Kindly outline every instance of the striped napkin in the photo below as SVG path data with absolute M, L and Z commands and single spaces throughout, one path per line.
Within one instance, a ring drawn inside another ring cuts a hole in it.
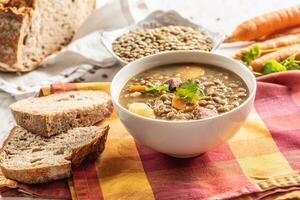
M 101 157 L 93 163 L 86 163 L 74 170 L 73 179 L 32 186 L 17 183 L 0 175 L 0 186 L 2 195 L 11 196 L 26 192 L 26 194 L 49 197 L 91 200 L 99 199 L 210 199 L 300 199 L 300 71 L 293 71 L 258 78 L 256 99 L 250 115 L 243 127 L 230 141 L 207 152 L 199 157 L 187 159 L 177 159 L 154 151 L 142 145 L 133 139 L 120 122 L 115 113 L 103 123 L 109 124 L 111 128 L 105 150 Z M 109 83 L 77 83 L 73 84 L 54 85 L 50 88 L 42 89 L 40 95 L 48 95 L 52 93 L 78 89 L 85 89 L 88 85 L 92 89 L 108 89 Z

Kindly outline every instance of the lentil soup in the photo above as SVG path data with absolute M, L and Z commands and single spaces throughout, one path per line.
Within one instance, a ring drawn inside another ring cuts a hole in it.
M 249 92 L 247 87 L 243 80 L 236 74 L 220 67 L 204 64 L 187 63 L 189 64 L 175 64 L 160 66 L 141 73 L 135 76 L 128 81 L 122 90 L 119 99 L 120 104 L 130 111 L 143 116 L 157 119 L 168 120 L 192 120 L 208 118 L 214 116 L 227 112 L 238 106 L 247 99 Z

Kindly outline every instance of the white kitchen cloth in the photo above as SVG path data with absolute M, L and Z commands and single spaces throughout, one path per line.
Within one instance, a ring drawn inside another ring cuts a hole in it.
M 71 82 L 85 74 L 95 66 L 106 68 L 113 65 L 116 61 L 116 60 L 106 49 L 103 45 L 101 39 L 101 31 L 106 31 L 127 26 L 135 22 L 136 20 L 144 18 L 148 13 L 147 7 L 142 0 L 113 0 L 101 6 L 88 18 L 77 32 L 70 44 L 57 53 L 48 57 L 39 68 L 31 72 L 18 75 L 14 73 L 0 73 L 0 89 L 14 96 L 19 98 L 31 95 L 39 90 L 39 88 L 56 82 Z

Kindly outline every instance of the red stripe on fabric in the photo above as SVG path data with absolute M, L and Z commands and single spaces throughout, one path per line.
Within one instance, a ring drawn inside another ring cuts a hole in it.
M 295 92 L 296 91 L 300 91 L 300 71 L 287 71 L 285 72 L 284 72 L 273 74 L 268 75 L 257 78 L 257 81 L 266 84 L 266 83 L 273 84 L 277 86 L 282 86 L 287 87 L 291 89 Z M 266 90 L 265 92 L 267 92 Z
M 289 162 L 292 168 L 296 170 L 300 170 L 300 166 L 294 161 L 296 160 L 291 160 L 290 152 L 292 152 L 300 148 L 300 108 L 295 102 L 292 96 L 294 92 L 297 92 L 299 88 L 300 73 L 296 73 L 298 81 L 293 80 L 296 78 L 293 74 L 293 79 L 290 77 L 286 77 L 291 75 L 289 72 L 288 74 L 276 75 L 276 78 L 272 77 L 261 79 L 267 82 L 257 82 L 257 90 L 256 99 L 254 104 L 257 112 L 267 127 L 271 134 L 279 149 L 283 155 Z
M 236 191 L 243 186 L 249 187 L 250 183 L 241 170 L 239 165 L 235 159 L 233 154 L 227 144 L 222 145 L 202 155 L 195 158 L 185 159 L 177 159 L 154 151 L 136 142 L 137 148 L 140 155 L 143 166 L 156 199 L 203 199 L 233 191 Z M 254 191 L 258 190 L 255 188 L 250 188 Z
M 39 197 L 54 198 L 60 198 L 69 199 L 70 197 L 70 193 L 68 185 L 66 180 L 61 180 L 63 181 L 58 181 L 47 183 L 31 185 L 24 184 L 18 183 L 17 187 L 34 195 L 41 196 Z
M 255 200 L 260 200 L 271 195 L 281 193 L 285 193 L 294 191 L 298 190 L 296 191 L 300 190 L 300 186 L 294 186 L 296 187 L 282 188 L 278 188 L 271 190 L 261 193 L 256 193 L 251 197 Z M 296 200 L 295 198 L 294 200 Z
M 229 160 L 234 160 L 235 158 L 228 146 L 227 144 L 221 145 L 214 149 L 200 156 L 194 158 L 186 159 L 180 159 L 172 157 L 169 156 L 161 153 L 159 153 L 137 142 L 136 142 L 140 155 L 141 156 L 143 161 L 148 163 L 147 164 L 147 171 L 153 171 L 170 169 L 177 168 L 183 168 L 191 166 L 197 166 L 199 163 L 206 162 L 206 163 L 213 162 Z
M 0 200 L 2 196 L 3 197 L 16 197 L 16 199 L 20 199 L 20 197 L 28 197 L 28 194 L 25 194 L 20 192 L 19 193 L 17 189 L 5 189 L 7 190 L 3 190 L 1 191 Z
M 102 200 L 103 198 L 101 190 L 97 173 L 95 163 L 86 163 L 79 167 L 74 170 L 73 175 L 73 180 L 74 186 L 78 200 Z
M 300 169 L 300 151 L 298 147 L 298 150 L 286 152 L 285 151 L 284 155 L 289 162 L 293 169 Z
M 57 93 L 59 93 L 64 92 L 77 90 L 76 83 L 53 83 L 55 84 L 51 84 L 51 92 L 52 94 Z

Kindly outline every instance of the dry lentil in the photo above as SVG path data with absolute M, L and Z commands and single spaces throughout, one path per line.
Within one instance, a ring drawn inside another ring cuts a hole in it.
M 212 48 L 212 40 L 205 34 L 201 32 L 189 27 L 179 26 L 162 26 L 164 27 L 152 28 L 147 28 L 138 30 L 134 30 L 122 35 L 115 40 L 112 45 L 113 50 L 116 54 L 118 56 L 125 61 L 130 62 L 142 57 L 164 51 L 187 50 L 195 50 L 210 51 Z

